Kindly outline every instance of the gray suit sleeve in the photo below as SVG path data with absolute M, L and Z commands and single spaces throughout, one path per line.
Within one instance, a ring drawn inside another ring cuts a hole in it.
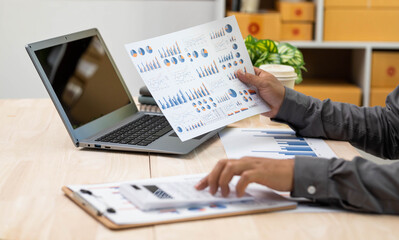
M 399 158 L 399 86 L 387 98 L 385 108 L 379 107 L 366 108 L 349 104 L 333 102 L 329 100 L 322 101 L 302 94 L 287 88 L 284 101 L 275 119 L 287 123 L 302 136 L 341 140 L 345 140 L 362 149 L 375 155 L 391 159 Z M 345 208 L 353 210 L 381 213 L 399 213 L 399 162 L 388 165 L 378 165 L 358 157 L 349 162 L 342 159 L 328 159 L 300 157 L 296 157 L 294 177 L 294 188 L 291 194 L 296 197 L 306 197 L 316 201 L 337 204 Z
M 317 99 L 307 96 L 286 87 L 286 95 L 276 119 L 286 121 L 299 134 L 303 136 L 348 141 L 353 145 L 367 152 L 380 157 L 392 159 L 399 158 L 399 85 L 387 98 L 385 108 L 379 107 L 360 107 L 350 104 L 335 102 L 328 100 L 321 101 Z
M 395 162 L 387 165 L 377 165 L 358 156 L 351 161 L 347 161 L 342 159 L 328 159 L 305 157 L 296 157 L 294 171 L 294 186 L 290 196 L 297 197 L 304 197 L 319 202 L 337 205 L 350 210 L 365 212 L 395 214 L 399 214 L 399 162 Z

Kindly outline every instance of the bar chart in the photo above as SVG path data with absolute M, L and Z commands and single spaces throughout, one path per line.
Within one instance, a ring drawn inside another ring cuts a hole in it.
M 159 53 L 161 58 L 171 57 L 172 56 L 181 54 L 181 51 L 179 46 L 177 42 L 171 46 L 167 46 L 163 47 L 160 49 L 158 49 L 158 53 Z
M 254 135 L 254 137 L 268 137 L 273 138 L 278 145 L 280 149 L 276 151 L 264 150 L 252 150 L 253 152 L 264 153 L 272 153 L 277 154 L 282 157 L 299 156 L 307 156 L 316 157 L 317 155 L 309 145 L 304 138 L 295 136 L 295 132 L 291 131 L 276 131 L 262 131 L 263 135 Z
M 297 135 L 293 130 L 289 129 L 278 130 L 274 129 L 254 129 L 236 128 L 234 129 L 227 129 L 220 133 L 222 142 L 225 148 L 228 158 L 239 158 L 245 156 L 252 156 L 270 158 L 281 159 L 292 158 L 296 156 L 319 157 L 331 158 L 336 156 L 329 146 L 322 139 L 306 138 Z M 244 142 L 247 144 L 239 144 Z
M 183 92 L 183 90 L 179 89 L 178 93 L 176 93 L 172 96 L 162 96 L 160 101 L 158 98 L 158 102 L 163 110 L 187 103 L 188 101 L 192 101 L 201 98 L 205 97 L 210 95 L 210 93 L 205 85 L 203 83 L 200 87 L 187 90 Z M 193 105 L 195 108 L 194 104 Z
M 156 70 L 161 68 L 161 66 L 157 58 L 154 59 L 154 60 L 147 62 L 143 62 L 137 65 L 138 68 L 140 73 L 150 72 L 151 71 Z
M 219 73 L 219 70 L 217 66 L 215 61 L 214 60 L 212 64 L 208 66 L 204 66 L 196 69 L 197 75 L 198 73 L 199 78 L 201 78 L 213 75 Z

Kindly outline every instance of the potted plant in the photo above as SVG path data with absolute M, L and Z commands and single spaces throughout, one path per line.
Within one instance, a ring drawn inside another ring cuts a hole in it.
M 308 71 L 304 66 L 305 64 L 302 53 L 294 46 L 288 43 L 281 43 L 268 39 L 263 39 L 259 40 L 250 35 L 248 35 L 245 40 L 245 44 L 247 48 L 252 63 L 256 68 L 264 64 L 279 64 L 292 66 L 297 74 L 298 77 L 294 83 L 298 84 L 303 81 L 302 74 L 302 70 Z

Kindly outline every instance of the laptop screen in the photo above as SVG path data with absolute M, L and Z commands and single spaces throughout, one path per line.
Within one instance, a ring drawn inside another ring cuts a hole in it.
M 86 38 L 66 43 L 35 51 L 35 54 L 39 61 L 56 94 L 74 129 L 114 111 L 130 103 L 130 100 L 101 42 L 96 35 Z

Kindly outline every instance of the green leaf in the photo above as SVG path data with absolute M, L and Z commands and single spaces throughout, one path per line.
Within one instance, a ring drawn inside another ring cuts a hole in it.
M 300 68 L 296 67 L 298 68 L 295 68 L 295 72 L 297 73 L 297 78 L 295 82 L 297 84 L 301 83 L 303 80 L 302 76 L 302 72 L 301 72 Z
M 256 54 L 253 52 L 248 50 L 248 53 L 250 58 L 253 65 L 255 65 L 256 59 L 257 61 Z
M 265 40 L 260 40 L 257 42 L 255 44 L 258 49 L 263 52 L 267 51 L 268 52 L 273 53 L 277 53 L 278 51 L 278 49 L 276 43 L 272 40 L 267 39 Z
M 247 43 L 246 45 L 248 53 L 250 57 L 252 63 L 255 64 L 256 61 L 260 55 L 260 54 L 257 49 L 255 45 L 251 43 Z
M 281 59 L 279 54 L 277 53 L 270 53 L 267 59 L 266 63 L 271 64 L 279 64 L 281 63 Z
M 295 54 L 296 48 L 290 44 L 286 43 L 280 43 L 278 46 L 278 53 L 280 54 L 281 60 L 282 63 L 286 63 L 293 58 L 294 58 Z
M 252 35 L 248 35 L 245 39 L 245 43 L 251 43 L 255 44 L 258 40 L 254 37 Z
M 302 82 L 302 70 L 307 71 L 307 70 L 304 66 L 305 64 L 302 53 L 294 46 L 288 43 L 281 43 L 268 39 L 261 39 L 259 40 L 250 35 L 245 38 L 245 44 L 252 63 L 254 66 L 258 67 L 264 64 L 282 64 L 292 66 L 297 74 L 298 78 L 296 81 L 297 84 Z
M 269 55 L 269 52 L 265 51 L 256 61 L 254 65 L 254 66 L 258 67 L 266 63 Z

